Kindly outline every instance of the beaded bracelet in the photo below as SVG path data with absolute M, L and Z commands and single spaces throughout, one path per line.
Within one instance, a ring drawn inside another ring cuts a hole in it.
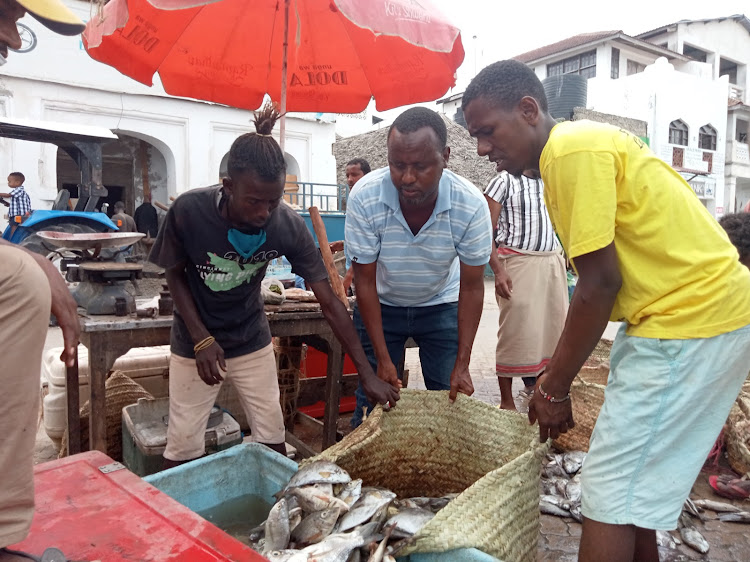
M 200 351 L 204 350 L 208 348 L 215 343 L 216 339 L 212 336 L 209 336 L 197 343 L 194 347 L 194 352 L 196 353 Z
M 546 400 L 552 403 L 561 403 L 570 400 L 570 396 L 569 392 L 565 397 L 560 398 L 556 398 L 549 394 L 545 392 L 540 384 L 538 388 L 540 395 Z

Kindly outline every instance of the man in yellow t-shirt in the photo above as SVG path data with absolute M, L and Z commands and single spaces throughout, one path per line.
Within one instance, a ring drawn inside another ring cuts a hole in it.
M 481 70 L 463 94 L 463 108 L 470 134 L 478 139 L 478 153 L 497 163 L 497 168 L 516 175 L 525 169 L 539 169 L 545 184 L 545 199 L 552 222 L 579 276 L 563 334 L 530 403 L 529 422 L 539 421 L 540 440 L 553 439 L 574 426 L 569 394 L 571 382 L 598 341 L 609 319 L 624 322 L 611 351 L 611 368 L 605 401 L 595 427 L 582 474 L 582 511 L 584 519 L 579 558 L 584 561 L 659 561 L 654 530 L 675 528 L 685 500 L 747 374 L 750 357 L 750 273 L 739 261 L 736 249 L 681 176 L 651 152 L 642 140 L 616 127 L 586 121 L 558 123 L 549 115 L 543 86 L 533 71 L 518 61 L 501 61 Z

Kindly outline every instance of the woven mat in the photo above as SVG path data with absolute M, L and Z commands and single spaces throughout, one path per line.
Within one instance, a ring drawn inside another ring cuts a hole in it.
M 559 449 L 565 451 L 575 450 L 588 451 L 590 438 L 604 400 L 604 396 L 609 370 L 609 363 L 593 367 L 585 367 L 581 369 L 573 383 L 570 390 L 573 414 L 576 425 L 573 429 L 562 435 L 554 441 L 554 446 Z
M 611 340 L 600 339 L 589 357 L 584 364 L 587 367 L 596 367 L 602 364 L 609 365 L 611 349 L 613 344 Z
M 294 337 L 274 338 L 274 347 L 281 406 L 283 414 L 285 426 L 290 431 L 294 429 L 294 422 L 300 386 L 300 366 L 306 352 L 306 347 L 296 341 Z
M 134 404 L 141 398 L 153 399 L 154 397 L 140 385 L 118 370 L 113 372 L 105 383 L 107 455 L 118 461 L 122 461 L 122 409 L 126 406 Z M 81 444 L 84 451 L 89 449 L 89 428 L 90 402 L 86 401 L 80 409 L 80 422 Z M 63 437 L 60 453 L 58 458 L 62 458 L 68 455 L 68 437 L 67 430 Z
M 460 548 L 474 547 L 508 562 L 534 561 L 536 556 L 539 527 L 539 484 L 540 462 L 548 447 L 538 443 L 538 430 L 529 424 L 524 416 L 503 410 L 460 394 L 454 404 L 449 404 L 447 391 L 421 391 L 404 389 L 397 406 L 386 413 L 378 406 L 361 426 L 341 441 L 307 462 L 318 459 L 332 460 L 348 471 L 353 478 L 362 478 L 366 486 L 380 486 L 394 491 L 399 497 L 426 496 L 438 497 L 448 493 L 459 493 L 458 497 L 436 515 L 399 555 L 421 552 L 440 552 Z

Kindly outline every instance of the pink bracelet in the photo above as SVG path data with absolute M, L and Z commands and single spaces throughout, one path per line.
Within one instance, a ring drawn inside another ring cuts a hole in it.
M 552 403 L 561 403 L 570 400 L 570 396 L 569 392 L 565 397 L 560 398 L 556 398 L 551 395 L 546 393 L 542 387 L 539 383 L 538 389 L 541 396 L 546 400 Z

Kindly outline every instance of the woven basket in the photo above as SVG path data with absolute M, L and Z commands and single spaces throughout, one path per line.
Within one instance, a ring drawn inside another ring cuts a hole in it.
M 600 339 L 592 352 L 584 364 L 587 367 L 595 367 L 604 364 L 609 365 L 611 349 L 613 344 L 612 340 Z
M 447 391 L 402 390 L 398 405 L 386 413 L 378 406 L 361 426 L 338 443 L 311 460 L 324 459 L 335 461 L 354 478 L 361 478 L 369 486 L 379 486 L 392 490 L 400 497 L 426 496 L 437 497 L 450 493 L 459 493 L 458 497 L 441 510 L 412 540 L 399 556 L 417 552 L 438 552 L 467 547 L 474 547 L 508 562 L 536 560 L 539 529 L 539 487 L 540 462 L 548 447 L 539 444 L 537 429 L 529 425 L 524 416 L 502 410 L 460 394 L 454 404 L 449 404 Z
M 128 377 L 121 371 L 114 371 L 105 383 L 107 455 L 118 461 L 122 461 L 122 411 L 124 407 L 135 403 L 141 398 L 153 399 L 153 396 L 140 385 Z M 86 401 L 80 409 L 80 422 L 81 446 L 84 451 L 89 449 L 89 428 L 90 402 Z M 68 451 L 68 437 L 66 432 L 63 437 L 59 458 L 67 457 Z
M 605 385 L 590 381 L 587 379 L 602 380 L 601 370 L 593 369 L 594 370 L 583 369 L 571 385 L 570 391 L 575 427 L 562 435 L 554 441 L 554 446 L 564 451 L 575 450 L 588 451 L 590 438 L 595 424 L 604 401 Z
M 743 388 L 730 412 L 725 428 L 726 443 L 729 463 L 733 470 L 742 475 L 750 473 L 750 382 L 745 382 Z
M 280 402 L 284 418 L 285 427 L 289 430 L 294 430 L 294 421 L 300 387 L 300 367 L 306 348 L 301 344 L 296 342 L 294 338 L 285 337 L 274 339 L 274 347 L 280 396 Z

